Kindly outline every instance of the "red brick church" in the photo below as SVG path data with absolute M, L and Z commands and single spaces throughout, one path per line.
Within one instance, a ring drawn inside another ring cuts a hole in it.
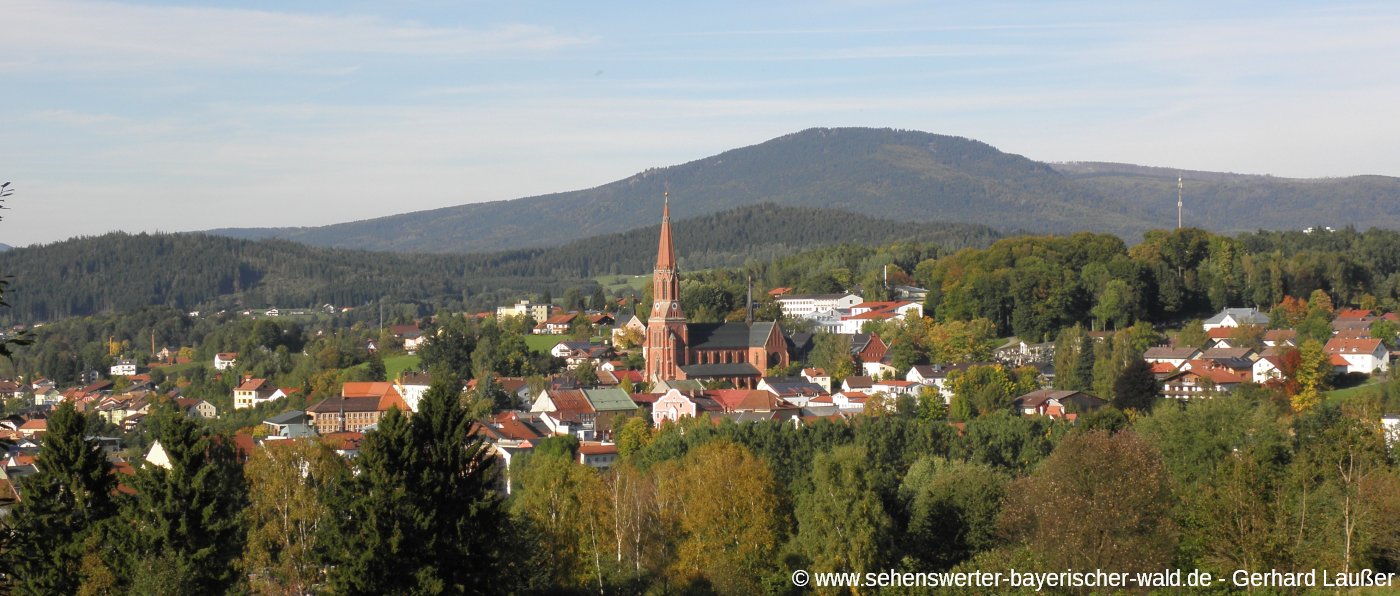
M 786 342 L 777 322 L 738 322 L 695 324 L 688 323 L 680 305 L 679 281 L 670 223 L 668 196 L 663 209 L 659 246 L 653 282 L 653 305 L 648 321 L 644 354 L 647 380 L 727 380 L 737 388 L 754 388 L 769 368 L 788 365 L 789 360 Z

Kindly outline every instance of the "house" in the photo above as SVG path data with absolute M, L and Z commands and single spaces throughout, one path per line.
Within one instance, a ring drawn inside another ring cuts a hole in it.
M 47 418 L 31 418 L 19 426 L 18 431 L 20 435 L 27 439 L 37 439 L 42 437 L 47 431 Z
M 584 350 L 593 344 L 587 340 L 568 340 L 561 341 L 553 346 L 550 350 L 551 357 L 559 358 L 566 358 L 571 354 L 579 350 Z
M 580 443 L 578 450 L 578 463 L 597 469 L 608 469 L 618 458 L 618 449 L 616 443 L 606 442 L 585 441 Z
M 1251 378 L 1254 383 L 1259 384 L 1263 384 L 1273 381 L 1278 381 L 1284 379 L 1284 374 L 1282 368 L 1282 357 L 1270 355 L 1271 356 L 1264 356 L 1254 362 L 1251 371 Z
M 135 376 L 138 372 L 138 368 L 136 362 L 130 359 L 122 359 L 115 362 L 110 368 L 110 376 Z
M 756 388 L 767 392 L 773 396 L 791 403 L 800 407 L 806 404 L 810 399 L 828 394 L 828 390 L 820 385 L 811 382 L 803 378 L 764 377 Z
M 533 332 L 536 334 L 544 334 L 563 335 L 569 333 L 575 320 L 579 317 L 579 313 L 574 312 L 555 315 L 550 317 L 535 327 Z
M 795 408 L 770 392 L 765 390 L 731 389 L 724 390 L 712 390 L 704 392 L 704 396 L 709 398 L 720 406 L 720 411 L 724 413 L 747 412 L 773 412 L 781 410 Z
M 214 420 L 217 416 L 217 410 L 215 406 L 206 400 L 190 398 L 178 398 L 174 400 L 176 408 L 191 417 L 197 417 L 206 420 Z
M 1222 367 L 1207 365 L 1188 370 L 1180 370 L 1164 379 L 1162 385 L 1164 397 L 1178 399 L 1189 399 L 1213 396 L 1216 391 L 1227 392 L 1250 380 L 1250 376 L 1238 373 Z
M 539 414 L 542 421 L 552 434 L 574 434 L 581 440 L 591 440 L 596 437 L 598 430 L 597 422 L 598 414 L 584 391 L 577 389 L 550 389 L 543 390 L 530 409 Z
M 611 336 L 614 345 L 617 345 L 621 338 L 629 334 L 634 334 L 638 337 L 645 337 L 646 331 L 646 325 L 640 318 L 633 314 L 612 329 Z
M 1074 420 L 1079 413 L 1087 413 L 1107 405 L 1107 401 L 1080 391 L 1045 389 L 1041 389 L 1018 397 L 1013 400 L 1013 406 L 1025 416 L 1039 415 L 1057 419 L 1062 418 Z
M 413 412 L 390 382 L 354 382 L 343 384 L 341 396 L 328 398 L 308 408 L 307 413 L 311 416 L 312 424 L 320 435 L 325 435 L 335 432 L 363 432 L 366 428 L 376 425 L 390 408 L 396 408 L 405 413 Z
M 889 396 L 917 396 L 918 392 L 922 385 L 915 382 L 903 380 L 883 380 L 872 383 L 871 391 L 875 393 L 883 393 Z
M 896 285 L 891 288 L 895 296 L 903 300 L 923 302 L 927 298 L 928 290 L 924 288 L 906 285 Z
M 617 388 L 602 388 L 600 389 L 585 389 L 581 390 L 595 414 L 594 422 L 596 434 L 611 437 L 613 422 L 619 416 L 636 412 L 640 407 L 632 400 L 627 392 Z
M 417 412 L 421 399 L 431 385 L 431 374 L 423 372 L 402 372 L 394 382 L 394 387 L 407 405 L 411 412 Z
M 1326 353 L 1330 356 L 1340 358 L 1344 365 L 1334 361 L 1334 364 L 1340 367 L 1344 366 L 1344 372 L 1370 374 L 1376 372 L 1385 372 L 1389 370 L 1390 352 L 1380 340 L 1372 338 L 1351 339 L 1339 337 L 1333 337 L 1324 347 Z
M 489 446 L 489 453 L 502 461 L 499 489 L 507 494 L 511 492 L 510 468 L 516 456 L 533 451 L 535 445 L 549 434 L 539 416 L 515 411 L 506 411 L 498 414 L 488 421 L 473 423 L 469 434 L 474 437 L 481 437 Z
M 234 352 L 228 353 L 217 353 L 214 358 L 213 367 L 217 370 L 224 370 L 236 366 L 238 354 Z
M 831 396 L 832 405 L 836 406 L 839 411 L 850 413 L 858 413 L 863 412 L 866 404 L 870 398 L 870 394 L 862 391 L 848 391 L 844 390 Z
M 851 334 L 851 346 L 850 350 L 853 358 L 861 365 L 862 372 L 867 376 L 879 376 L 887 366 L 880 366 L 888 352 L 889 348 L 880 338 L 877 334 Z
M 804 368 L 801 372 L 801 377 L 808 382 L 819 386 L 828 394 L 831 390 L 832 376 L 824 369 L 819 367 Z
M 168 453 L 157 438 L 150 446 L 144 456 L 144 459 L 147 464 L 163 468 L 168 470 L 172 469 L 172 463 Z
M 1144 352 L 1143 359 L 1149 363 L 1166 363 L 1178 369 L 1188 360 L 1199 358 L 1201 350 L 1189 347 L 1178 348 L 1166 346 L 1157 346 L 1149 348 Z
M 1268 315 L 1260 312 L 1255 308 L 1227 308 L 1203 322 L 1202 328 L 1208 332 L 1213 329 L 1223 327 L 1236 327 L 1244 325 L 1266 325 L 1270 322 Z
M 844 379 L 841 388 L 843 392 L 857 391 L 862 392 L 871 392 L 874 382 L 872 378 L 867 376 L 851 376 Z
M 709 398 L 699 395 L 687 395 L 676 389 L 671 389 L 666 392 L 652 404 L 653 425 L 659 428 L 667 421 L 676 421 L 684 417 L 696 417 L 721 412 L 721 406 Z
M 310 417 L 305 411 L 297 410 L 291 410 L 266 419 L 262 423 L 267 431 L 266 440 L 296 439 L 315 436 L 315 431 Z
M 1265 332 L 1263 339 L 1263 345 L 1267 347 L 1272 347 L 1297 346 L 1297 332 L 1293 329 L 1272 329 Z
M 841 317 L 838 332 L 849 334 L 859 333 L 866 323 L 872 321 L 881 322 L 888 321 L 903 320 L 908 316 L 922 317 L 922 303 L 907 301 L 896 301 L 894 302 L 864 302 L 849 309 L 849 314 Z
M 235 410 L 255 407 L 263 403 L 287 396 L 282 389 L 274 386 L 265 379 L 248 377 L 238 386 L 234 389 L 233 400 Z
M 321 441 L 342 457 L 347 459 L 351 459 L 358 456 L 359 447 L 364 439 L 364 433 L 353 431 L 336 432 L 328 433 L 321 436 Z

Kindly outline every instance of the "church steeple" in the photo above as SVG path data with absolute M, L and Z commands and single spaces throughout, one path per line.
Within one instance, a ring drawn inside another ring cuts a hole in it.
M 659 245 L 656 266 L 657 270 L 666 269 L 675 270 L 675 256 L 671 232 L 669 206 L 669 192 L 664 192 L 664 203 Z
M 681 310 L 679 292 L 679 280 L 670 224 L 669 193 L 665 193 L 662 220 L 656 264 L 653 281 L 653 304 L 647 326 L 647 342 L 645 347 L 646 375 L 649 381 L 680 378 L 679 367 L 686 364 L 685 358 L 688 341 L 688 331 L 685 316 Z

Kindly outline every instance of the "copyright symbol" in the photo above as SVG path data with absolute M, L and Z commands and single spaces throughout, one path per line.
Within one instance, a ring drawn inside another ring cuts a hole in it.
M 798 587 L 805 587 L 809 582 L 808 573 L 804 570 L 797 570 L 792 573 L 792 583 Z

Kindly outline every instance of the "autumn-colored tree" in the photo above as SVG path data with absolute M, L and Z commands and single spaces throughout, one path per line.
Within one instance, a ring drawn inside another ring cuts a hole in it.
M 1146 571 L 1170 564 L 1176 543 L 1176 529 L 1171 516 L 1172 500 L 1167 471 L 1158 451 L 1132 431 L 1117 432 L 1096 431 L 1071 435 L 1063 440 L 1045 462 L 1033 474 L 1010 484 L 1001 523 L 1008 536 L 1028 547 L 1054 569 L 1111 569 L 1121 571 Z
M 1270 314 L 1271 325 L 1277 328 L 1292 328 L 1298 326 L 1307 315 L 1308 305 L 1306 301 L 1290 296 L 1285 296 L 1273 309 Z
M 537 546 L 542 555 L 541 568 L 548 577 L 548 586 L 552 588 L 583 589 L 592 586 L 600 589 L 603 580 L 602 561 L 606 558 L 611 562 L 611 553 L 604 554 L 604 550 L 612 550 L 614 540 L 608 492 L 596 471 L 575 461 L 569 455 L 537 452 L 530 457 L 519 474 L 519 487 L 512 502 L 512 513 L 527 522 L 537 540 Z
M 1326 381 L 1331 369 L 1329 358 L 1322 344 L 1313 338 L 1304 341 L 1297 351 L 1299 360 L 1297 369 L 1293 373 L 1293 379 L 1298 383 L 1298 390 L 1292 397 L 1292 405 L 1295 412 L 1305 411 L 1317 405 L 1321 398 L 1321 392 L 1325 387 Z
M 249 503 L 245 511 L 248 522 L 248 539 L 240 565 L 247 574 L 251 590 L 257 593 L 294 595 L 312 593 L 324 580 L 324 562 L 323 525 L 329 512 L 327 495 L 330 488 L 348 479 L 348 471 L 342 459 L 326 445 L 318 441 L 288 440 L 269 442 L 255 452 L 244 467 L 249 489 Z
M 1324 313 L 1329 320 L 1335 312 L 1335 308 L 1330 296 L 1325 290 L 1318 288 L 1311 293 L 1307 302 L 1309 314 L 1316 313 Z
M 740 445 L 722 440 L 708 443 L 690 452 L 676 471 L 658 478 L 660 498 L 666 504 L 668 517 L 673 516 L 682 537 L 672 569 L 673 576 L 682 586 L 705 582 L 721 593 L 752 593 L 758 591 L 761 579 L 769 570 L 780 535 L 777 513 L 778 499 L 772 472 L 764 462 Z

